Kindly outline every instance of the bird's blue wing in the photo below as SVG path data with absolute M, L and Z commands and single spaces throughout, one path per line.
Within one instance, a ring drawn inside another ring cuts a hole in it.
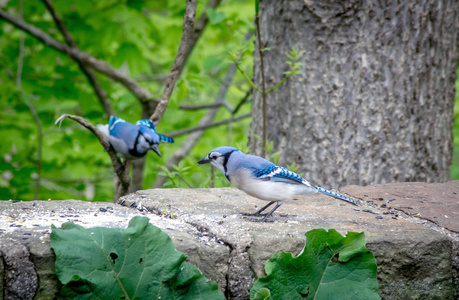
M 114 137 L 119 139 L 123 139 L 128 145 L 130 147 L 132 146 L 131 143 L 133 143 L 138 133 L 138 127 L 120 118 L 111 116 L 110 118 L 109 127 L 109 134 Z
M 262 180 L 270 180 L 274 181 L 281 182 L 296 184 L 303 184 L 311 187 L 311 184 L 299 175 L 294 172 L 282 167 L 273 164 L 266 167 L 262 169 L 255 170 L 253 173 L 254 176 Z

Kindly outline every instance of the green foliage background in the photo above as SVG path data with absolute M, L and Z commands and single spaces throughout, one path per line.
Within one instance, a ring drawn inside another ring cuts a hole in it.
M 42 185 L 37 199 L 64 199 L 73 198 L 94 201 L 113 201 L 114 176 L 110 160 L 95 136 L 72 120 L 65 120 L 61 129 L 53 123 L 63 113 L 81 115 L 95 124 L 107 124 L 108 120 L 91 87 L 76 63 L 67 56 L 46 46 L 26 33 L 25 40 L 22 85 L 27 97 L 23 97 L 15 82 L 17 73 L 21 31 L 0 19 L 0 127 L 0 134 L 3 138 L 0 148 L 0 199 L 33 199 L 37 175 L 38 130 L 26 101 L 35 108 L 43 125 L 43 154 Z M 125 1 L 53 0 L 55 7 L 81 50 L 120 69 L 130 77 L 138 81 L 156 97 L 161 97 L 164 80 L 169 73 L 179 46 L 186 1 L 175 0 L 165 1 L 129 0 Z M 196 126 L 207 111 L 186 111 L 178 109 L 179 104 L 191 105 L 213 103 L 230 65 L 229 52 L 242 50 L 244 59 L 241 63 L 245 71 L 252 74 L 252 61 L 253 41 L 243 43 L 244 37 L 253 27 L 254 5 L 252 0 L 223 1 L 217 9 L 208 11 L 210 21 L 193 51 L 177 84 L 164 117 L 157 129 L 162 134 L 176 130 Z M 197 167 L 196 162 L 215 147 L 228 144 L 246 146 L 250 119 L 245 119 L 236 123 L 208 130 L 189 156 L 184 161 L 183 167 L 190 167 L 182 176 L 194 187 L 208 186 L 208 167 Z M 117 116 L 133 123 L 141 117 L 141 104 L 127 89 L 96 72 L 97 77 L 107 92 Z M 41 1 L 24 1 L 24 20 L 62 42 L 63 38 Z M 186 140 L 187 136 L 177 137 L 175 145 L 161 145 L 162 159 L 149 152 L 144 175 L 144 188 L 151 187 L 168 158 Z M 235 106 L 250 87 L 240 73 L 236 74 L 225 100 Z M 0 5 L 3 10 L 18 18 L 19 1 L 13 0 Z M 198 1 L 197 18 L 201 15 L 207 5 L 206 1 Z M 221 108 L 216 120 L 226 119 L 232 115 Z M 225 179 L 218 175 L 216 186 L 228 185 Z M 250 104 L 246 104 L 237 115 L 250 112 Z
M 92 88 L 76 63 L 67 56 L 47 46 L 26 33 L 21 81 L 24 96 L 16 83 L 21 32 L 5 21 L 0 20 L 0 137 L 0 199 L 33 200 L 37 176 L 38 130 L 27 104 L 34 106 L 43 125 L 43 151 L 42 180 L 38 199 L 64 199 L 73 198 L 91 201 L 112 201 L 114 178 L 110 160 L 95 137 L 72 120 L 65 120 L 60 130 L 53 122 L 63 113 L 81 115 L 95 124 L 108 122 Z M 111 0 L 92 1 L 88 0 L 53 0 L 54 4 L 80 49 L 99 59 L 104 60 L 138 81 L 156 97 L 161 96 L 163 83 L 171 68 L 180 42 L 185 1 Z M 253 30 L 254 2 L 246 0 L 223 1 L 217 9 L 208 11 L 210 22 L 192 53 L 178 82 L 163 120 L 158 127 L 158 132 L 165 134 L 175 130 L 196 126 L 207 111 L 183 111 L 178 108 L 179 104 L 201 104 L 213 102 L 231 63 L 228 53 L 242 51 L 241 67 L 250 76 L 252 72 L 253 39 L 245 44 L 242 40 L 248 31 Z M 246 119 L 237 123 L 208 130 L 189 156 L 183 161 L 181 176 L 194 187 L 209 186 L 209 167 L 197 166 L 196 162 L 216 146 L 231 145 L 245 148 L 250 121 Z M 117 116 L 133 123 L 141 117 L 140 102 L 121 85 L 100 74 L 95 74 L 107 92 Z M 63 43 L 63 39 L 42 1 L 24 1 L 23 19 Z M 151 187 L 168 158 L 186 140 L 187 136 L 177 137 L 175 145 L 161 145 L 162 159 L 151 153 L 147 156 L 143 188 Z M 237 73 L 225 99 L 235 106 L 250 87 L 241 74 Z M 456 142 L 450 179 L 459 179 L 459 101 L 456 95 L 454 133 Z M 19 0 L 1 1 L 0 8 L 19 19 Z M 216 187 L 229 185 L 224 177 L 217 172 Z M 207 1 L 198 1 L 197 17 L 201 15 L 207 5 Z M 231 113 L 221 108 L 217 120 L 229 118 Z M 177 179 L 173 185 L 169 180 L 165 186 L 187 186 Z M 239 114 L 250 112 L 250 104 L 246 104 Z

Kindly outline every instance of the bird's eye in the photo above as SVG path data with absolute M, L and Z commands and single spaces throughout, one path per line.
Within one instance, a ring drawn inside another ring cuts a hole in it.
M 150 135 L 146 134 L 142 134 L 142 135 L 146 141 L 147 143 L 152 144 L 153 140 L 152 142 L 152 137 Z

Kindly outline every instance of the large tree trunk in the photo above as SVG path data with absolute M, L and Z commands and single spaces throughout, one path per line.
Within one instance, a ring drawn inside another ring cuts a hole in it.
M 281 151 L 279 165 L 298 164 L 305 177 L 317 184 L 335 188 L 350 184 L 362 185 L 400 181 L 416 181 L 439 182 L 448 180 L 452 154 L 452 131 L 457 59 L 457 44 L 459 13 L 459 0 L 404 1 L 346 0 L 341 1 L 287 0 L 266 0 L 260 4 L 261 39 L 263 46 L 271 49 L 264 52 L 265 74 L 268 88 L 279 82 L 287 68 L 286 55 L 291 47 L 297 47 L 303 54 L 302 75 L 296 75 L 280 88 L 267 96 L 267 139 L 274 142 L 274 151 Z M 260 154 L 262 145 L 253 135 L 262 136 L 262 102 L 260 94 L 255 93 L 253 105 L 250 145 L 253 152 Z M 256 53 L 254 75 L 257 85 L 261 84 L 259 57 Z

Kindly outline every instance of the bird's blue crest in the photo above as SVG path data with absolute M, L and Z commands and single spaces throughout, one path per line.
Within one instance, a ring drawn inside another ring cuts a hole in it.
M 147 119 L 143 119 L 145 120 L 140 120 L 136 122 L 136 125 L 140 126 L 144 126 L 148 127 L 154 131 L 155 132 L 156 132 L 156 128 L 153 122 Z
M 220 154 L 225 154 L 236 151 L 240 151 L 239 149 L 232 147 L 227 146 L 224 146 L 216 148 L 211 151 L 210 152 L 210 153 L 215 152 L 222 153 Z

